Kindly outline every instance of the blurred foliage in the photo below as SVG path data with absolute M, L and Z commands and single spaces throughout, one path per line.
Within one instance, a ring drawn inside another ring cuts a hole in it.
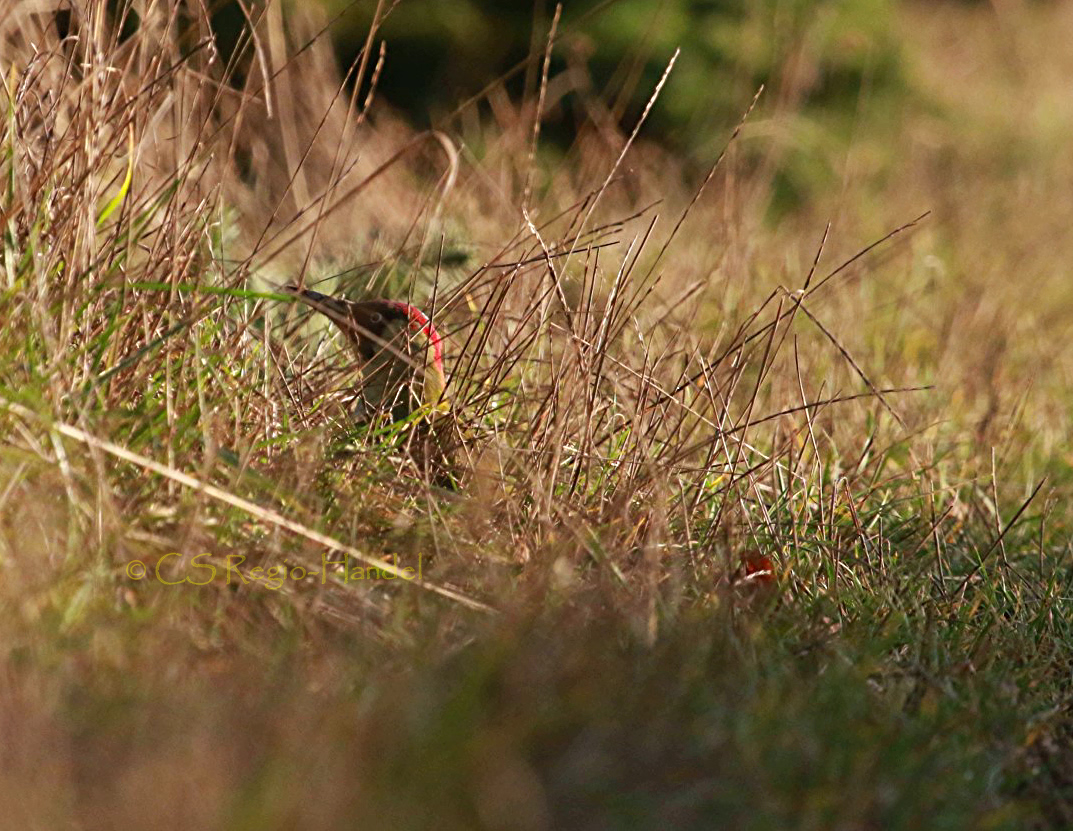
M 551 66 L 552 78 L 571 71 L 567 94 L 549 98 L 543 138 L 559 148 L 567 146 L 596 109 L 608 112 L 623 131 L 631 130 L 676 48 L 681 48 L 680 58 L 645 128 L 646 136 L 705 166 L 716 153 L 762 83 L 767 86 L 760 112 L 782 115 L 773 149 L 774 204 L 789 209 L 815 189 L 838 181 L 833 165 L 840 164 L 863 102 L 896 100 L 908 87 L 890 0 L 571 0 L 564 4 Z M 402 0 L 385 19 L 378 36 L 387 42 L 387 56 L 377 93 L 408 114 L 416 125 L 442 125 L 455 108 L 499 78 L 514 101 L 536 94 L 543 54 L 555 6 L 548 0 L 527 3 L 514 0 Z M 372 23 L 376 3 L 321 0 L 330 16 L 342 15 L 332 29 L 343 66 L 356 60 Z

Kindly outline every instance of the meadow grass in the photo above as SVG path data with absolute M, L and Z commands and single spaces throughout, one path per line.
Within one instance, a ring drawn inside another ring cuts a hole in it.
M 435 131 L 416 132 L 376 108 L 377 31 L 345 79 L 336 72 L 321 18 L 304 8 L 257 11 L 232 58 L 218 54 L 200 7 L 142 4 L 124 20 L 90 3 L 57 34 L 53 13 L 14 3 L 2 16 L 0 422 L 0 603 L 3 637 L 1 808 L 23 827 L 60 828 L 921 828 L 1061 827 L 1073 821 L 1066 431 L 1069 372 L 1059 343 L 1068 312 L 1064 133 L 1073 109 L 1057 92 L 1067 74 L 1032 43 L 1061 43 L 1073 20 L 1063 8 L 1026 9 L 1016 21 L 976 9 L 904 9 L 920 98 L 907 101 L 897 136 L 869 134 L 867 97 L 850 155 L 820 160 L 844 171 L 843 186 L 772 226 L 764 218 L 773 157 L 795 150 L 779 111 L 760 99 L 701 172 L 645 141 L 643 118 L 620 131 L 599 121 L 560 158 L 541 152 L 539 126 L 553 78 L 529 101 L 493 92 L 490 119 L 465 110 Z M 427 310 L 445 336 L 454 451 L 453 487 L 438 484 L 407 450 L 416 423 L 355 428 L 342 398 L 354 381 L 341 338 L 278 291 L 296 279 L 330 293 L 406 297 Z M 976 61 L 959 97 L 943 80 L 969 52 Z

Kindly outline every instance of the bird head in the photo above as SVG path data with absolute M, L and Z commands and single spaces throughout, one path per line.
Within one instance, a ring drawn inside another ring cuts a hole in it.
M 358 418 L 366 421 L 378 412 L 390 412 L 394 420 L 402 420 L 421 404 L 440 405 L 446 385 L 443 361 L 443 343 L 431 320 L 415 306 L 402 301 L 379 299 L 359 301 L 331 297 L 318 292 L 287 285 L 286 290 L 326 315 L 343 331 L 359 362 L 361 382 L 357 390 Z

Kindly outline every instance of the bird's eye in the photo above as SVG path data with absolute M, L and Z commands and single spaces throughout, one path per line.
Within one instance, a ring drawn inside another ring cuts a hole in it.
M 383 323 L 384 319 L 382 314 L 378 312 L 373 312 L 370 316 L 370 322 L 376 324 Z

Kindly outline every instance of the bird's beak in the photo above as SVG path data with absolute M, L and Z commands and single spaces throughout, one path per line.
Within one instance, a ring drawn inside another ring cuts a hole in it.
M 288 285 L 283 288 L 284 292 L 293 294 L 300 300 L 336 320 L 347 320 L 347 310 L 346 301 L 340 300 L 313 290 L 301 289 L 294 285 Z

